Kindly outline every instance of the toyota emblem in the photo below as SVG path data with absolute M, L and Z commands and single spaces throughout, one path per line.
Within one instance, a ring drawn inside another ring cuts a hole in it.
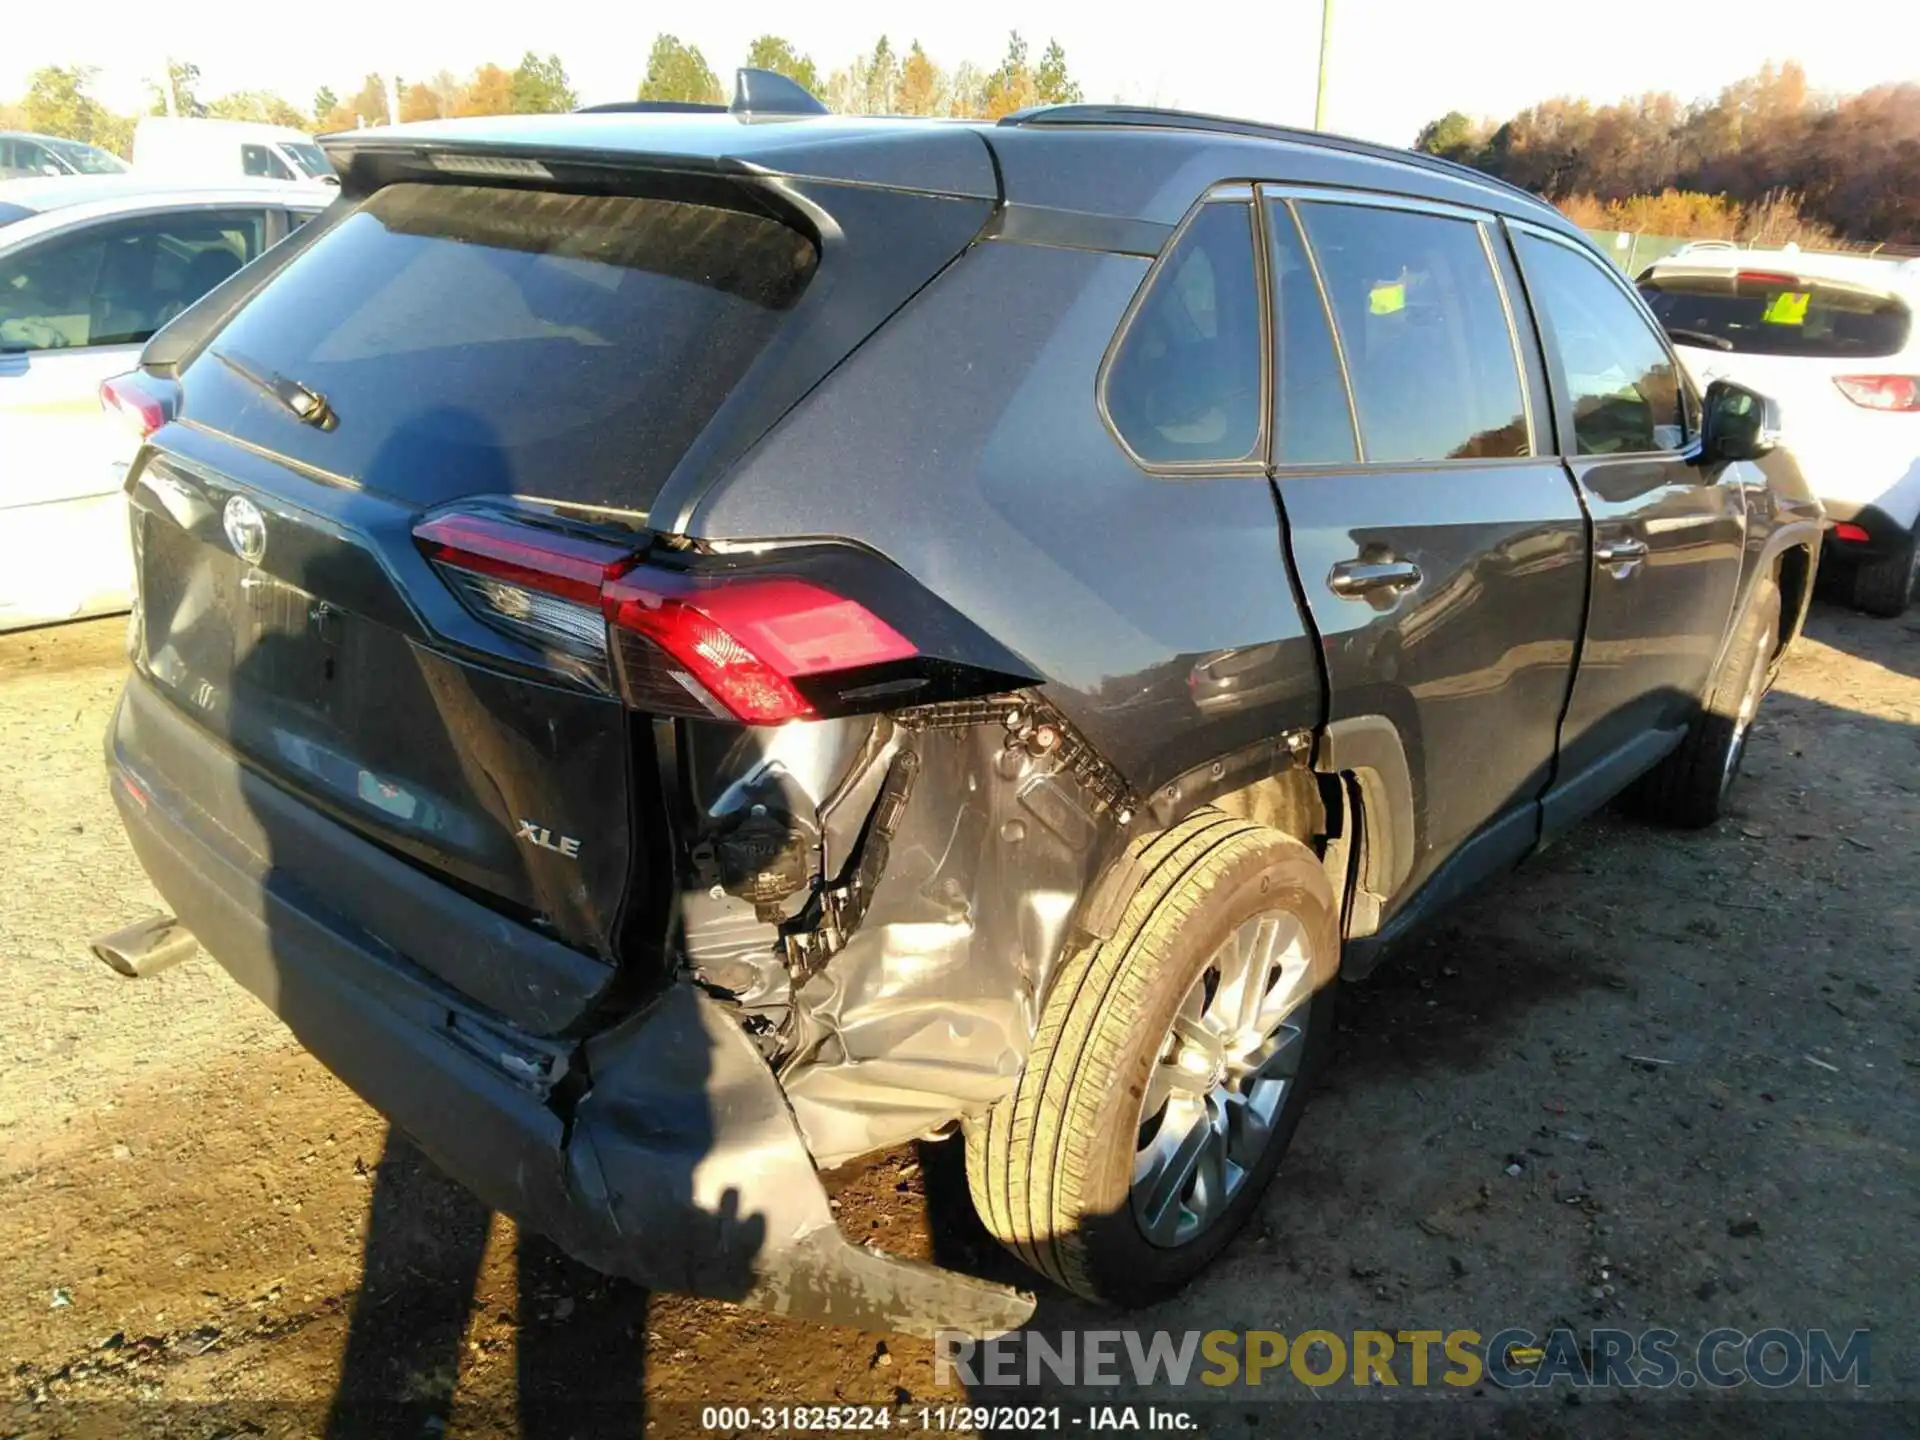
M 257 506 L 244 496 L 235 495 L 225 504 L 222 527 L 236 554 L 250 565 L 258 565 L 264 556 L 267 537 L 264 516 Z

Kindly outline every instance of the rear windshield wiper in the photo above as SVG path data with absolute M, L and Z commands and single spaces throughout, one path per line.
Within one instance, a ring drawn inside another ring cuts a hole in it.
M 330 404 L 322 394 L 255 362 L 223 349 L 214 349 L 211 354 L 230 370 L 278 402 L 297 419 L 324 431 L 330 431 L 337 427 L 337 417 Z
M 1731 352 L 1735 349 L 1734 343 L 1725 337 L 1698 330 L 1686 328 L 1668 328 L 1666 332 L 1671 339 L 1679 343 Z

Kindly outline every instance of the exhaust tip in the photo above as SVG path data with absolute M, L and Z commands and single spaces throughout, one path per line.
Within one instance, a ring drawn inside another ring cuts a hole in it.
M 157 973 L 193 956 L 199 948 L 196 938 L 172 916 L 159 916 L 142 921 L 94 940 L 91 947 L 96 956 L 116 973 L 129 978 L 143 978 Z

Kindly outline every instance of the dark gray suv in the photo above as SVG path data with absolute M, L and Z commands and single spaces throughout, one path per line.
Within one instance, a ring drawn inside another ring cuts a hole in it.
M 958 1127 L 983 1222 L 1032 1266 L 1083 1295 L 1129 1304 L 1178 1286 L 1230 1241 L 1279 1165 L 1325 1046 L 1334 985 L 1482 878 L 1512 866 L 1621 790 L 1648 816 L 1695 827 L 1716 818 L 1775 663 L 1802 621 L 1821 515 L 1775 446 L 1769 401 L 1728 384 L 1696 396 L 1636 291 L 1548 205 L 1465 169 L 1361 143 L 1174 113 L 1066 106 L 976 125 L 801 116 L 781 97 L 726 113 L 583 114 L 427 124 L 332 137 L 343 201 L 164 330 L 107 398 L 149 433 L 129 485 L 140 582 L 131 674 L 108 741 L 114 792 L 137 854 L 187 930 L 327 1064 L 478 1194 L 594 1265 L 644 1282 L 872 1328 L 1002 1330 L 1026 1317 L 1028 1296 L 851 1243 L 838 1230 L 818 1173 L 878 1149 Z

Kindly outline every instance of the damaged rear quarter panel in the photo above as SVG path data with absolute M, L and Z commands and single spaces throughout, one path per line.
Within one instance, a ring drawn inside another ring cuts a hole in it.
M 791 1033 L 770 1049 L 814 1156 L 825 1165 L 913 1136 L 1004 1096 L 1018 1078 L 1045 994 L 1086 894 L 1128 836 L 1112 794 L 1143 806 L 1136 829 L 1208 799 L 1208 780 L 1250 752 L 1286 756 L 1276 738 L 1317 725 L 1324 710 L 1316 654 L 1294 599 L 1272 489 L 1262 476 L 1158 478 L 1137 468 L 1108 433 L 1095 403 L 1099 361 L 1147 269 L 1141 258 L 991 242 L 976 245 L 859 350 L 707 496 L 690 528 L 703 542 L 837 536 L 876 550 L 1015 653 L 1045 680 L 1037 694 L 1111 777 L 1109 791 L 1051 773 L 1059 758 L 1032 755 L 991 715 L 963 725 L 915 724 L 913 714 L 822 724 L 859 727 L 834 753 L 913 752 L 916 775 L 882 877 L 859 922 L 823 966 L 788 974 Z M 699 952 L 702 909 L 720 904 L 704 891 L 687 910 L 687 948 Z M 746 901 L 726 896 L 735 924 Z

